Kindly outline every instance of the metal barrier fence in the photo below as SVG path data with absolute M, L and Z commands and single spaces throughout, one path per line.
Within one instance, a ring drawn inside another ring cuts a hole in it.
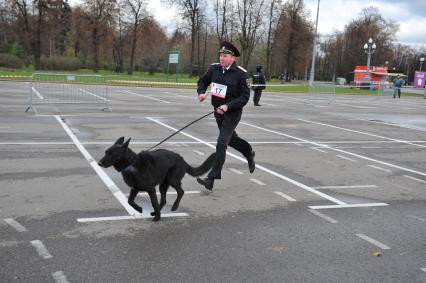
M 313 82 L 309 84 L 309 94 L 311 95 L 310 99 L 312 103 L 325 104 L 330 104 L 335 101 L 336 91 L 336 85 L 332 82 Z
M 106 77 L 99 75 L 82 75 L 66 74 L 44 73 L 35 73 L 30 76 L 28 104 L 26 112 L 33 110 L 34 105 L 59 104 L 99 104 L 103 106 L 101 110 L 111 110 L 109 104 L 110 100 L 108 96 L 108 87 Z

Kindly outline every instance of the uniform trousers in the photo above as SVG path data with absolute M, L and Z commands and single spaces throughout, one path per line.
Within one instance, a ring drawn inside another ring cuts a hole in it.
M 242 112 L 240 111 L 238 112 L 230 112 L 223 115 L 219 114 L 215 112 L 214 114 L 219 130 L 219 135 L 217 140 L 216 149 L 216 158 L 214 162 L 211 170 L 208 175 L 209 178 L 216 179 L 221 179 L 221 173 L 225 160 L 227 147 L 228 145 L 238 151 L 247 158 L 251 152 L 252 148 L 250 144 L 246 141 L 238 136 L 235 130 L 241 118 Z
M 259 104 L 260 98 L 261 98 L 262 90 L 263 89 L 256 89 L 255 87 L 254 91 L 254 95 L 253 100 L 254 104 Z

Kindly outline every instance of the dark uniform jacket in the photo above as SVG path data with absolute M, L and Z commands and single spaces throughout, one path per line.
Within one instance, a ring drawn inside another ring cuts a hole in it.
M 255 85 L 265 85 L 266 81 L 265 82 L 265 77 L 262 72 L 254 72 L 252 78 L 252 83 Z M 265 86 L 252 86 L 252 89 L 255 90 L 263 90 L 267 87 Z
M 213 83 L 224 85 L 227 87 L 226 94 L 224 98 L 218 96 L 212 95 L 211 103 L 216 108 L 224 104 L 227 104 L 228 108 L 227 112 L 241 112 L 243 107 L 246 105 L 250 97 L 250 91 L 247 82 L 248 77 L 246 71 L 234 62 L 227 71 L 223 74 L 222 66 L 218 63 L 212 64 L 204 75 L 201 76 L 197 83 L 197 93 L 202 94 L 206 93 L 208 86 Z

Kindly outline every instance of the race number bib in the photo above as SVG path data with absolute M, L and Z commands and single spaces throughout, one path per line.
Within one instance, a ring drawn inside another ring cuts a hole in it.
M 227 86 L 225 85 L 220 84 L 216 83 L 213 82 L 211 86 L 211 95 L 224 99 L 226 96 Z

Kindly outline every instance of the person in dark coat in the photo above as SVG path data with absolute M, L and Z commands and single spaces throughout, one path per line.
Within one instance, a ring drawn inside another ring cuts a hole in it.
M 253 73 L 252 78 L 252 88 L 254 92 L 253 103 L 254 101 L 254 106 L 261 106 L 259 103 L 261 96 L 262 92 L 266 87 L 266 82 L 265 77 L 261 70 L 263 66 L 259 65 L 256 65 L 256 72 Z
M 254 159 L 255 153 L 249 143 L 238 136 L 235 130 L 242 116 L 243 108 L 249 100 L 250 96 L 250 90 L 248 84 L 248 78 L 247 71 L 236 64 L 235 59 L 241 55 L 237 48 L 229 42 L 223 41 L 219 51 L 219 63 L 215 63 L 210 66 L 206 73 L 201 76 L 197 83 L 197 95 L 200 102 L 204 101 L 207 95 L 206 92 L 210 84 L 211 103 L 215 110 L 214 114 L 219 130 L 216 147 L 216 159 L 211 169 L 206 178 L 197 178 L 197 181 L 207 189 L 212 191 L 215 179 L 221 179 L 221 173 L 225 160 L 227 147 L 228 145 L 240 152 L 247 160 L 250 173 L 255 170 L 255 164 Z

